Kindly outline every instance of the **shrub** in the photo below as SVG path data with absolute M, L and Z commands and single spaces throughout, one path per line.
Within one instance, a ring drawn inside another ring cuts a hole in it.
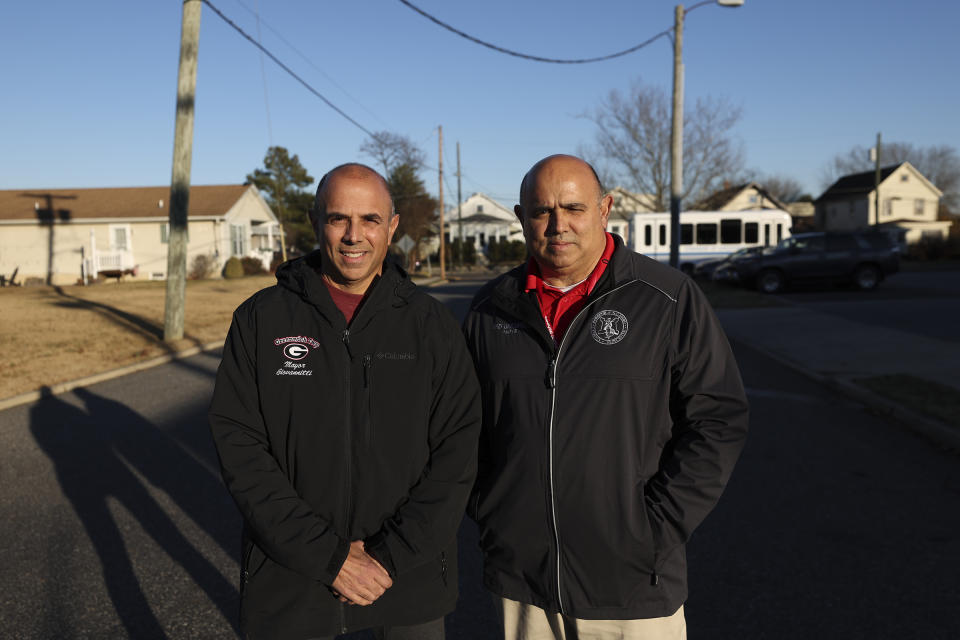
M 946 239 L 939 236 L 924 236 L 916 243 L 908 247 L 907 257 L 911 259 L 926 261 L 934 261 L 944 259 L 953 259 L 960 258 L 960 238 L 953 236 Z
M 195 255 L 191 263 L 190 269 L 188 273 L 188 278 L 192 280 L 205 279 L 212 277 L 215 272 L 216 261 L 213 256 L 205 254 Z
M 247 256 L 240 259 L 244 274 L 245 275 L 257 275 L 265 273 L 262 262 L 256 258 Z
M 235 256 L 228 259 L 223 269 L 222 277 L 229 279 L 241 278 L 245 275 L 243 266 L 241 260 Z

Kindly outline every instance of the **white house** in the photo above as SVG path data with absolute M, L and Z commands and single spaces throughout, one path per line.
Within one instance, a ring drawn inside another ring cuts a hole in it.
M 85 270 L 88 275 L 125 273 L 139 279 L 166 279 L 170 186 L 163 187 L 0 190 L 0 274 L 9 277 L 16 269 L 18 282 L 33 281 L 54 284 L 73 284 L 82 278 Z M 254 185 L 248 185 L 191 186 L 189 198 L 187 268 L 198 254 L 210 256 L 219 270 L 230 256 L 256 257 L 268 268 L 279 245 L 279 222 Z
M 819 227 L 828 230 L 840 230 L 861 229 L 876 225 L 905 231 L 905 242 L 913 244 L 925 236 L 945 238 L 948 234 L 951 222 L 937 220 L 941 191 L 908 162 L 881 168 L 879 186 L 880 211 L 878 216 L 875 206 L 876 184 L 875 170 L 847 175 L 840 178 L 815 200 L 816 218 Z
M 483 255 L 491 240 L 523 240 L 522 227 L 514 212 L 482 193 L 475 193 L 459 205 L 459 212 L 457 207 L 448 208 L 445 213 L 444 231 L 448 243 L 462 236 L 465 242 L 473 244 L 478 255 Z

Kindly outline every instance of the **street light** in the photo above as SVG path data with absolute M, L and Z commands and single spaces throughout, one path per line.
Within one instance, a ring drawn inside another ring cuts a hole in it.
M 704 0 L 685 10 L 683 5 L 676 5 L 675 10 L 673 87 L 671 150 L 671 185 L 670 208 L 671 214 L 670 265 L 676 269 L 679 264 L 679 251 L 680 229 L 681 194 L 683 189 L 683 170 L 682 159 L 683 137 L 683 91 L 684 85 L 682 55 L 683 21 L 686 13 L 705 5 L 715 3 L 720 6 L 735 7 L 743 5 L 744 0 Z

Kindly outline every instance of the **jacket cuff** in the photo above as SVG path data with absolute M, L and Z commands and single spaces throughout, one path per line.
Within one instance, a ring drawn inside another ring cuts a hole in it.
M 364 550 L 379 563 L 387 571 L 391 578 L 396 578 L 396 569 L 386 541 L 386 537 L 381 531 L 373 534 L 364 540 Z
M 329 580 L 327 584 L 332 584 L 338 575 L 349 553 L 350 547 L 350 543 L 343 539 L 338 539 L 337 546 L 325 570 L 329 576 Z

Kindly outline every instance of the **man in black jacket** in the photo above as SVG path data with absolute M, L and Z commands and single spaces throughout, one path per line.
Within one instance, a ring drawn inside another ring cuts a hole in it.
M 506 638 L 685 638 L 683 606 L 687 593 L 684 543 L 718 500 L 737 459 L 747 431 L 748 409 L 738 370 L 724 334 L 699 288 L 680 272 L 626 249 L 620 239 L 604 231 L 612 202 L 589 165 L 573 156 L 551 156 L 537 163 L 524 178 L 515 212 L 522 224 L 531 260 L 487 284 L 476 296 L 463 326 L 482 382 L 483 413 L 478 478 L 467 510 L 479 525 L 486 587 L 499 596 Z
M 226 484 L 244 519 L 241 585 L 241 622 L 247 638 L 317 639 L 369 627 L 381 638 L 429 640 L 443 638 L 443 616 L 454 608 L 457 594 L 456 533 L 476 471 L 476 445 L 480 424 L 478 387 L 471 360 L 454 318 L 441 304 L 416 288 L 402 270 L 383 261 L 397 222 L 385 180 L 368 166 L 347 164 L 330 171 L 320 182 L 311 219 L 321 245 L 319 251 L 279 267 L 277 284 L 254 295 L 236 310 L 225 346 L 210 411 L 210 423 Z

